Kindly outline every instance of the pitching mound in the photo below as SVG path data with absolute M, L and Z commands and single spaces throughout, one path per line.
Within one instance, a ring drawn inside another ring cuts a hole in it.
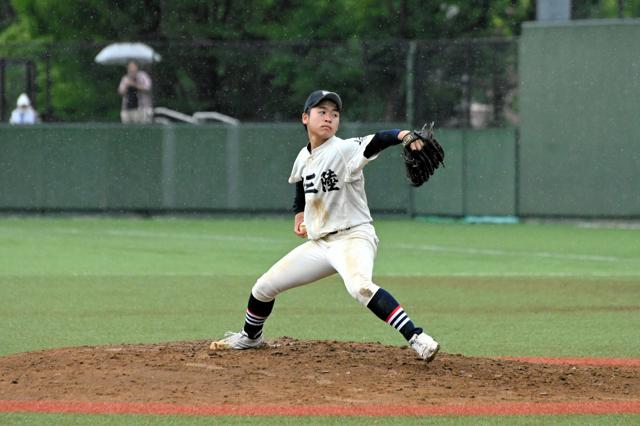
M 269 342 L 265 349 L 241 351 L 230 350 L 213 352 L 208 349 L 209 341 L 176 342 L 150 345 L 127 345 L 67 348 L 19 354 L 0 358 L 0 400 L 55 400 L 62 401 L 168 403 L 191 405 L 204 404 L 271 404 L 304 405 L 340 404 L 351 405 L 365 404 L 398 405 L 502 402 L 634 401 L 640 393 L 640 368 L 631 366 L 600 366 L 541 364 L 472 357 L 442 353 L 430 364 L 426 364 L 409 348 L 381 345 L 331 341 L 303 341 L 285 337 Z

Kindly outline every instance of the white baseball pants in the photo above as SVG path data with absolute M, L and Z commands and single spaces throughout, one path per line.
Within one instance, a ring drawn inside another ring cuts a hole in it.
M 267 302 L 271 301 L 280 293 L 286 290 L 313 282 L 337 272 L 341 276 L 348 291 L 359 303 L 366 306 L 379 288 L 372 280 L 372 274 L 378 241 L 373 225 L 367 223 L 315 240 L 310 240 L 294 249 L 282 258 L 257 280 L 252 289 L 253 296 L 260 301 Z

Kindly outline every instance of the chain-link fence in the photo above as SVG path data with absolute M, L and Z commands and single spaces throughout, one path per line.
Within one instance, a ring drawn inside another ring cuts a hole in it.
M 199 111 L 217 111 L 244 121 L 295 121 L 299 119 L 303 102 L 310 91 L 323 88 L 340 92 L 345 104 L 344 120 L 374 122 L 408 122 L 415 125 L 428 120 L 436 121 L 439 127 L 501 127 L 517 123 L 517 43 L 515 39 L 482 39 L 447 41 L 353 40 L 345 42 L 285 41 L 270 42 L 172 41 L 147 43 L 162 55 L 162 61 L 146 68 L 153 80 L 154 104 L 189 114 Z M 125 67 L 99 65 L 94 62 L 95 56 L 105 44 L 48 44 L 0 47 L 0 58 L 20 57 L 35 61 L 37 73 L 35 91 L 40 111 L 46 121 L 115 121 L 119 119 L 120 99 L 116 89 Z M 5 97 L 16 90 L 4 86 L 0 92 Z
M 0 98 L 0 119 L 3 121 L 7 120 L 10 113 L 16 106 L 16 100 L 20 94 L 25 93 L 32 99 L 31 104 L 37 108 L 34 97 L 35 93 L 35 64 L 33 60 L 28 60 L 17 58 L 8 59 L 0 58 Z

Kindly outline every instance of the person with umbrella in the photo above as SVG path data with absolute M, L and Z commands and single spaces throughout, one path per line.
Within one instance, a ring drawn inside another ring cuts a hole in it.
M 153 118 L 151 91 L 152 83 L 150 76 L 144 71 L 139 69 L 139 65 L 136 61 L 130 60 L 127 65 L 127 72 L 122 78 L 118 88 L 118 92 L 122 97 L 121 121 L 124 123 L 151 123 Z
M 127 73 L 122 78 L 117 91 L 122 98 L 121 119 L 123 123 L 150 123 L 153 117 L 151 89 L 152 81 L 147 73 L 139 69 L 140 64 L 152 64 L 161 61 L 161 56 L 146 44 L 137 42 L 119 42 L 107 45 L 95 56 L 95 62 L 102 65 L 117 65 L 121 66 L 127 64 Z

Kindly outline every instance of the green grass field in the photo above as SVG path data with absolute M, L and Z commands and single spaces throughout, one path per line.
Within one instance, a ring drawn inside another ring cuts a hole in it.
M 156 342 L 213 338 L 241 327 L 248 293 L 256 278 L 301 240 L 293 235 L 289 219 L 268 218 L 245 220 L 218 219 L 8 218 L 0 219 L 0 355 L 66 346 Z M 373 280 L 396 296 L 415 321 L 440 340 L 444 352 L 486 356 L 551 356 L 640 357 L 640 230 L 588 227 L 569 224 L 473 225 L 396 220 L 378 220 L 375 225 L 381 241 Z M 352 300 L 338 278 L 333 277 L 280 295 L 265 331 L 267 338 L 285 335 L 307 339 L 335 339 L 404 345 L 400 335 Z M 0 424 L 204 424 L 212 419 L 141 416 L 96 416 L 0 414 Z M 638 422 L 638 416 L 545 416 L 544 423 L 561 424 L 593 423 L 622 424 Z M 475 418 L 434 418 L 447 424 L 507 424 L 511 418 Z M 276 419 L 218 418 L 216 423 L 287 424 L 302 419 Z M 334 424 L 336 419 L 311 418 L 304 423 Z M 518 424 L 537 424 L 539 417 L 518 417 Z M 371 424 L 398 423 L 398 419 L 364 419 Z M 402 424 L 425 424 L 424 419 L 401 419 Z

